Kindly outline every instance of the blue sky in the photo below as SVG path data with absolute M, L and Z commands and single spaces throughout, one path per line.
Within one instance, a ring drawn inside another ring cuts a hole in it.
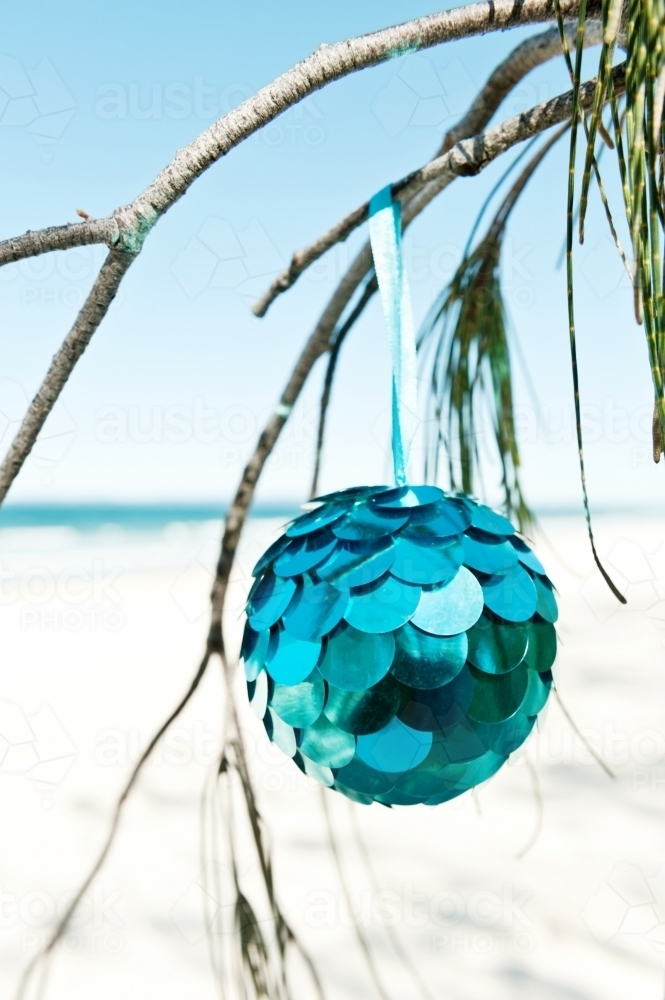
M 427 160 L 493 67 L 530 30 L 465 41 L 404 58 L 336 83 L 291 111 L 215 165 L 159 223 L 67 387 L 33 456 L 11 492 L 14 500 L 210 501 L 228 499 L 300 348 L 364 232 L 330 254 L 260 321 L 248 306 L 290 255 L 375 191 Z M 0 167 L 4 192 L 0 237 L 76 219 L 77 206 L 98 217 L 134 197 L 182 146 L 223 113 L 320 45 L 435 11 L 440 5 L 412 0 L 244 2 L 183 2 L 21 4 L 6 1 L 0 64 Z M 514 212 L 506 248 L 504 281 L 512 324 L 537 400 L 516 362 L 527 496 L 538 506 L 579 506 L 563 270 L 557 266 L 564 234 L 566 142 L 554 151 Z M 663 472 L 648 459 L 650 383 L 643 336 L 632 320 L 630 295 L 593 193 L 586 244 L 577 253 L 578 320 L 590 494 L 596 506 L 654 504 L 662 497 Z M 103 260 L 102 247 L 29 261 L 0 271 L 3 349 L 0 376 L 0 444 L 4 451 L 27 399 L 34 392 Z M 389 369 L 385 333 L 378 302 L 374 302 L 344 348 L 333 399 L 322 486 L 329 489 L 389 477 L 388 438 Z M 480 204 L 503 168 L 497 165 L 475 180 L 458 180 L 409 231 L 406 247 L 417 323 L 450 275 Z M 258 493 L 264 501 L 303 499 L 308 489 L 322 367 L 316 368 Z M 499 112 L 507 117 L 566 88 L 566 74 L 557 60 L 531 75 Z M 609 195 L 620 210 L 615 162 L 604 156 Z

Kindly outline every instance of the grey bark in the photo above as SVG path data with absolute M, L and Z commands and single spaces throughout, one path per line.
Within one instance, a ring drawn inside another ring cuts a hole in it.
M 0 504 L 3 501 L 11 485 L 31 450 L 39 433 L 79 358 L 83 353 L 107 311 L 116 294 L 121 281 L 137 254 L 111 249 L 92 288 L 71 330 L 53 359 L 42 385 L 33 399 L 20 427 L 0 467 Z
M 336 290 L 302 351 L 277 407 L 260 436 L 254 454 L 245 468 L 237 491 L 226 519 L 221 549 L 211 596 L 212 612 L 208 643 L 211 650 L 223 650 L 222 616 L 227 587 L 239 539 L 253 496 L 256 483 L 307 378 L 318 358 L 328 350 L 337 324 L 354 293 L 372 266 L 371 248 L 367 243 L 360 251 Z M 412 198 L 405 208 L 403 222 L 406 226 L 455 175 L 448 172 L 448 164 L 460 162 L 466 172 L 470 159 L 485 166 L 492 155 L 497 156 L 503 125 L 494 130 L 495 139 L 488 143 L 487 137 L 461 141 L 451 150 L 403 182 L 406 193 L 411 180 L 422 175 L 423 182 L 420 199 Z M 520 135 L 525 138 L 525 130 L 532 127 L 537 132 L 570 117 L 572 106 L 572 91 L 509 121 L 506 135 Z M 595 81 L 590 81 L 581 88 L 580 98 L 581 106 L 586 107 L 592 103 Z M 615 71 L 615 89 L 618 96 L 623 90 L 623 69 L 620 65 Z
M 311 55 L 234 109 L 182 149 L 140 196 L 128 205 L 116 210 L 110 218 L 31 233 L 0 244 L 0 263 L 5 262 L 83 243 L 111 241 L 112 250 L 90 296 L 52 365 L 19 430 L 0 469 L 0 504 L 6 495 L 78 359 L 105 314 L 117 288 L 112 276 L 118 271 L 118 283 L 155 223 L 188 189 L 201 174 L 236 145 L 313 92 L 340 78 L 412 50 L 427 48 L 453 39 L 553 19 L 553 0 L 487 0 L 330 45 L 322 45 Z M 569 19 L 577 14 L 578 0 L 560 0 L 563 16 Z M 591 0 L 587 16 L 594 17 L 599 0 Z M 130 261 L 120 269 L 120 260 Z
M 446 154 L 458 141 L 477 134 L 486 126 L 508 93 L 532 70 L 550 59 L 562 54 L 561 37 L 557 26 L 521 42 L 493 72 L 479 92 L 466 114 L 446 135 L 437 155 Z M 267 291 L 252 307 L 254 314 L 263 317 L 274 300 L 293 285 L 305 270 L 337 242 L 344 239 L 358 225 L 365 221 L 364 205 L 308 247 L 294 253 L 290 265 L 276 277 Z M 585 46 L 599 44 L 603 38 L 599 22 L 590 22 L 585 30 Z M 567 25 L 566 31 L 569 47 L 574 48 L 577 30 L 575 25 Z

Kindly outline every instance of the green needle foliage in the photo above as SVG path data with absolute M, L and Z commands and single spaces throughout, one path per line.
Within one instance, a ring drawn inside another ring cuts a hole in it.
M 431 365 L 425 476 L 437 480 L 441 448 L 446 451 L 451 487 L 467 493 L 475 493 L 480 471 L 480 459 L 477 443 L 482 432 L 481 415 L 487 408 L 491 416 L 494 444 L 501 463 L 504 506 L 508 514 L 516 517 L 523 531 L 533 522 L 533 516 L 525 501 L 519 477 L 520 457 L 516 434 L 507 317 L 500 280 L 500 257 L 507 220 L 526 184 L 546 154 L 566 130 L 567 125 L 554 134 L 529 162 L 512 186 L 484 237 L 472 251 L 467 251 L 448 287 L 442 292 L 419 336 L 418 350 L 430 349 Z

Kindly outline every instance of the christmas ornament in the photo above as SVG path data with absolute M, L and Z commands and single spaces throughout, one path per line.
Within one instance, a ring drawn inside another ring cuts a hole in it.
M 538 559 L 506 518 L 469 497 L 446 493 L 435 485 L 408 486 L 405 475 L 416 415 L 415 341 L 406 279 L 402 269 L 400 211 L 387 188 L 371 201 L 370 234 L 393 357 L 393 453 L 397 486 L 356 487 L 317 498 L 317 506 L 295 519 L 255 565 L 241 652 L 251 704 L 273 742 L 308 775 L 359 802 L 398 805 L 442 803 L 487 780 L 526 739 L 549 695 L 556 649 L 557 606 L 552 585 Z

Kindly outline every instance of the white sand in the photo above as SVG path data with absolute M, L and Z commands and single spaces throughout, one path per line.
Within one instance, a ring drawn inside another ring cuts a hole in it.
M 544 811 L 541 836 L 522 860 L 516 858 L 535 830 L 537 811 L 524 752 L 475 795 L 435 808 L 393 809 L 352 807 L 341 796 L 326 793 L 347 862 L 352 892 L 390 1000 L 418 996 L 393 953 L 383 924 L 390 919 L 436 997 L 442 1000 L 614 1000 L 663 998 L 665 954 L 665 542 L 662 520 L 609 517 L 596 519 L 599 547 L 630 598 L 628 609 L 619 609 L 592 568 L 582 520 L 547 519 L 546 533 L 564 562 L 558 562 L 542 539 L 538 549 L 561 592 L 560 653 L 555 676 L 569 710 L 618 774 L 614 782 L 591 760 L 553 702 L 526 749 L 542 788 Z M 0 531 L 2 662 L 0 797 L 0 995 L 9 997 L 22 967 L 96 854 L 131 761 L 186 688 L 201 653 L 207 624 L 206 603 L 220 526 L 208 523 L 143 534 L 112 530 L 86 535 L 60 529 Z M 53 967 L 49 999 L 214 998 L 201 915 L 199 805 L 202 785 L 217 745 L 224 710 L 217 664 L 145 774 L 128 808 L 114 852 Z M 261 806 L 272 834 L 279 895 L 288 917 L 312 952 L 331 998 L 376 996 L 360 957 L 325 842 L 319 794 L 287 759 L 268 752 L 260 725 L 242 701 Z M 349 809 L 356 808 L 385 895 L 377 898 L 354 851 Z M 264 520 L 251 523 L 240 560 L 245 573 L 278 525 Z M 226 624 L 237 643 L 246 581 L 239 577 Z M 256 875 L 249 852 L 242 881 L 252 890 Z M 298 998 L 315 995 L 303 986 Z

